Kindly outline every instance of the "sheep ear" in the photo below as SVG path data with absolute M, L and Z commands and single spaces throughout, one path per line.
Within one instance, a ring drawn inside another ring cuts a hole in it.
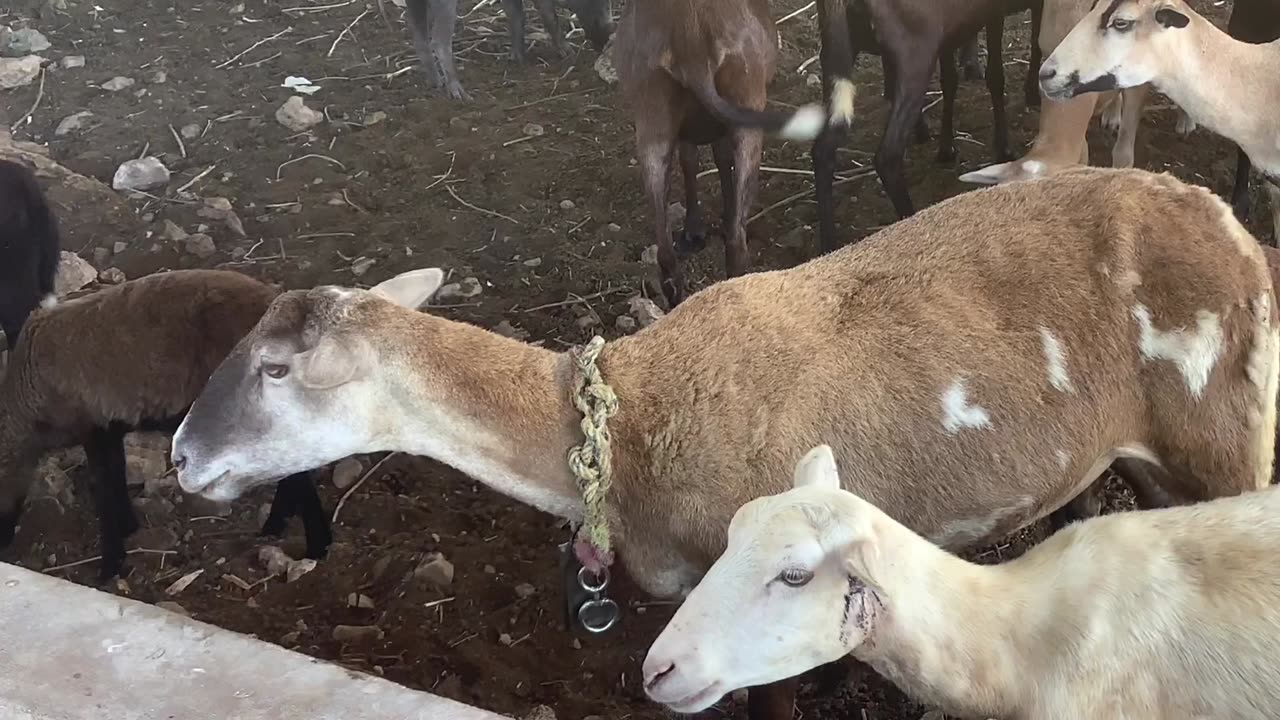
M 794 474 L 794 487 L 817 487 L 829 489 L 840 489 L 840 482 L 836 462 L 832 449 L 826 443 L 813 448 L 797 463 Z
M 395 276 L 371 288 L 371 292 L 402 307 L 415 310 L 430 299 L 443 283 L 445 274 L 440 268 L 424 268 L 406 272 Z
M 1155 14 L 1156 21 L 1165 28 L 1185 28 L 1190 22 L 1189 18 L 1184 14 L 1170 7 L 1162 7 Z
M 298 380 L 305 387 L 311 389 L 330 389 L 347 383 L 354 379 L 363 367 L 361 360 L 362 355 L 349 345 L 331 337 L 323 337 L 316 346 L 298 355 L 296 364 Z

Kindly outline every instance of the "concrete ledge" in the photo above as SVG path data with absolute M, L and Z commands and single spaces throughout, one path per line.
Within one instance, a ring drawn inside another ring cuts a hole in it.
M 0 719 L 16 720 L 508 720 L 502 716 L 356 672 L 164 610 L 0 562 Z

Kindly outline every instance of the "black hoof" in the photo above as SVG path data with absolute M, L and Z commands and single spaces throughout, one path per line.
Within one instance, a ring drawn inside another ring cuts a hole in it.
M 325 558 L 333 540 L 332 533 L 326 530 L 315 537 L 308 537 L 306 543 L 305 558 L 316 560 L 321 560 Z
M 270 515 L 264 523 L 259 533 L 260 537 L 280 537 L 285 533 L 287 526 L 287 518 Z
M 123 574 L 125 560 L 123 554 L 118 557 L 109 558 L 104 556 L 101 562 L 97 579 L 98 585 L 105 585 Z
M 706 247 L 706 237 L 704 232 L 694 233 L 690 233 L 687 228 L 675 236 L 674 245 L 678 253 L 685 255 L 692 255 L 700 252 Z

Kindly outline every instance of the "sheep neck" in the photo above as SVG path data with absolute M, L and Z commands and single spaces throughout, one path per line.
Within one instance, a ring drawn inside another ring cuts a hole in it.
M 580 521 L 584 504 L 567 464 L 568 449 L 581 441 L 578 413 L 571 402 L 572 368 L 569 356 L 513 340 L 471 325 L 416 313 L 402 319 L 412 327 L 397 328 L 385 346 L 380 365 L 390 384 L 387 395 L 392 404 L 386 430 L 392 437 L 389 446 L 446 463 L 501 493 L 551 514 Z
M 1236 40 L 1199 15 L 1192 15 L 1190 27 L 1177 32 L 1191 32 L 1181 52 L 1168 54 L 1154 85 L 1187 112 L 1193 120 L 1218 134 L 1239 144 L 1261 170 L 1280 172 L 1280 138 L 1274 130 L 1272 112 L 1263 110 L 1249 111 L 1267 97 L 1280 97 L 1280 41 L 1262 44 L 1253 44 Z
M 867 579 L 881 594 L 887 612 L 868 639 L 852 653 L 916 699 L 965 717 L 1020 717 L 1030 703 L 1034 683 L 1021 682 L 1027 674 L 1033 674 L 1037 629 L 1024 610 L 1033 603 L 1028 588 L 1033 587 L 1014 566 L 978 566 L 948 553 L 882 514 L 876 523 L 879 552 Z

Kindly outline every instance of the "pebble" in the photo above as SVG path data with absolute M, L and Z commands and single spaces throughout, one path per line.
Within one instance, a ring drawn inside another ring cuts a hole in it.
M 546 705 L 537 705 L 525 716 L 524 720 L 557 720 L 557 716 L 552 708 Z
M 631 298 L 628 302 L 628 306 L 631 316 L 635 318 L 641 328 L 647 328 L 656 322 L 664 316 L 663 311 L 652 301 L 646 298 L 639 296 Z
M 68 55 L 60 59 L 60 66 L 64 69 L 72 69 L 84 67 L 85 63 L 85 57 L 81 55 Z
M 188 237 L 188 233 L 182 228 L 172 221 L 166 219 L 164 222 L 164 229 L 162 233 L 163 237 L 171 241 L 178 242 L 184 240 Z
M 363 276 L 376 262 L 375 258 L 361 257 L 354 261 L 351 267 L 351 272 L 358 277 Z
M 508 647 L 512 645 L 514 641 L 512 635 L 504 632 L 499 634 L 498 638 L 498 642 L 503 645 Z M 528 717 L 533 717 L 532 715 Z
M 516 585 L 514 589 L 517 596 L 521 599 L 526 599 L 533 596 L 536 592 L 536 588 L 530 583 L 521 583 Z
M 618 75 L 613 63 L 613 38 L 610 38 L 604 49 L 593 65 L 598 76 L 605 82 L 611 85 L 618 82 Z
M 98 274 L 96 268 L 90 263 L 76 254 L 68 251 L 61 251 L 58 265 L 55 276 L 54 287 L 55 294 L 60 297 L 81 289 L 95 280 Z
M 486 564 L 483 569 L 484 573 L 492 575 L 497 573 L 496 567 L 490 564 Z
M 819 75 L 813 74 L 808 74 L 806 78 L 806 86 L 812 88 L 821 87 L 822 81 Z
M 203 127 L 196 123 L 192 123 L 183 126 L 179 131 L 181 137 L 187 140 L 197 139 L 202 134 Z
M 473 277 L 468 277 L 457 283 L 452 283 L 445 285 L 438 290 L 435 296 L 438 300 L 457 299 L 468 299 L 480 295 L 483 289 L 481 284 L 477 278 Z
M 293 95 L 275 113 L 276 120 L 286 128 L 295 132 L 301 132 L 319 123 L 324 120 L 324 114 L 306 106 L 302 96 Z
M 128 247 L 128 245 L 122 241 L 118 241 L 113 244 L 112 250 L 113 254 L 119 254 L 125 251 Z
M 169 183 L 170 177 L 170 172 L 159 159 L 153 156 L 129 160 L 121 164 L 113 176 L 112 187 L 117 190 L 145 190 Z
M 363 121 L 364 126 L 369 127 L 377 124 L 386 120 L 388 116 L 386 112 L 380 111 L 376 111 L 367 115 L 366 115 Z
M 51 44 L 45 36 L 35 29 L 25 28 L 11 31 L 6 27 L 0 25 L 0 55 L 13 58 L 24 56 L 45 51 L 50 48 Z
M 162 84 L 167 82 L 167 73 L 163 70 L 157 70 L 148 78 L 148 82 L 155 84 Z
M 587 314 L 578 318 L 575 322 L 575 324 L 579 329 L 586 330 L 596 327 L 600 324 L 600 320 L 593 314 Z
M 651 244 L 642 251 L 641 254 L 640 259 L 643 264 L 650 265 L 658 265 L 658 248 L 656 244 Z
M 185 249 L 187 252 L 199 258 L 204 259 L 210 257 L 217 252 L 217 248 L 211 236 L 203 233 L 197 233 L 188 236 L 184 241 Z
M 526 136 L 541 136 L 545 134 L 545 130 L 542 125 L 534 123 L 526 123 L 522 129 L 522 133 Z
M 123 271 L 116 267 L 109 267 L 99 273 L 99 280 L 105 284 L 117 285 L 125 282 L 127 279 Z
M 356 593 L 352 593 L 348 595 L 347 601 L 348 607 L 360 609 L 366 609 L 371 610 L 375 608 L 374 601 L 367 595 Z
M 542 258 L 537 257 L 523 261 L 523 265 L 527 267 L 534 268 L 539 267 L 542 263 Z
M 560 201 L 559 206 L 562 210 L 566 210 L 566 211 L 575 209 L 576 205 L 572 200 L 567 199 Z
M 94 113 L 86 110 L 69 115 L 61 120 L 55 130 L 55 136 L 64 136 L 70 133 L 83 129 L 86 125 L 86 121 L 93 117 Z
M 630 333 L 635 331 L 637 326 L 636 320 L 630 316 L 623 315 L 616 317 L 615 326 L 617 330 L 623 333 Z
M 13 89 L 26 86 L 32 83 L 40 72 L 42 57 L 35 55 L 29 55 L 25 57 L 15 59 L 11 58 L 0 58 L 0 89 Z
M 136 81 L 131 78 L 124 76 L 116 76 L 100 85 L 101 89 L 112 92 L 115 92 L 129 87 L 135 84 Z
M 337 489 L 344 490 L 348 488 L 358 480 L 363 471 L 363 465 L 356 457 L 347 457 L 337 462 L 334 466 L 332 476 L 332 483 Z
M 431 553 L 413 572 L 413 577 L 417 580 L 424 582 L 437 589 L 446 589 L 451 586 L 454 578 L 454 566 L 441 553 Z
M 618 223 L 610 222 L 606 227 L 612 232 L 620 232 L 622 228 Z
M 381 640 L 384 636 L 383 630 L 376 626 L 364 626 L 336 625 L 332 632 L 332 636 L 335 641 L 343 643 L 361 643 Z

